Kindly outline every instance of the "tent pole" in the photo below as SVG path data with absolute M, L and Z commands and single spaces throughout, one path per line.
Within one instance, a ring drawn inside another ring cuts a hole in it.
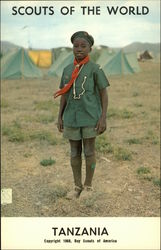
M 22 49 L 22 62 L 21 67 L 22 79 L 24 79 L 24 49 Z
M 123 75 L 124 74 L 123 69 L 124 71 L 123 64 L 123 52 L 121 48 L 121 75 Z

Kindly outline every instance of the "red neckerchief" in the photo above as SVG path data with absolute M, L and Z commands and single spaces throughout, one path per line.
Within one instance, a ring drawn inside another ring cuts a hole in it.
M 89 61 L 89 56 L 88 56 L 86 57 L 85 57 L 82 61 L 78 63 L 76 60 L 77 59 L 74 59 L 74 63 L 75 67 L 72 73 L 70 81 L 61 89 L 59 90 L 55 93 L 54 94 L 54 98 L 55 98 L 66 93 L 71 87 L 76 79 L 77 79 L 79 71 L 80 66 L 84 65 L 85 64 Z

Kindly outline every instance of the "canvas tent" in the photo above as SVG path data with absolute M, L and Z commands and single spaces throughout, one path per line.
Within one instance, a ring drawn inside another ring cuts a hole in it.
M 97 57 L 96 63 L 101 65 L 102 66 L 106 64 L 115 56 L 117 52 L 111 49 L 101 48 Z
M 59 47 L 57 48 L 53 48 L 52 50 L 52 54 L 53 62 L 57 60 L 62 52 L 66 51 L 67 52 L 71 52 L 72 50 L 72 48 L 68 47 Z
M 34 63 L 36 65 L 39 67 L 46 68 L 50 67 L 52 63 L 52 52 L 49 50 L 29 50 L 28 53 L 31 59 Z
M 102 48 L 99 50 L 96 48 L 90 56 L 91 60 L 96 61 L 96 63 L 100 65 L 103 69 L 106 75 L 123 75 L 136 73 L 140 71 L 140 68 L 137 59 L 136 53 L 126 53 L 122 50 L 117 50 L 106 48 Z M 73 62 L 74 57 L 72 52 L 68 52 L 65 50 L 59 54 L 59 56 L 56 61 L 54 61 L 52 66 L 51 67 L 48 72 L 48 75 L 51 76 L 61 77 L 64 68 L 69 64 Z
M 96 62 L 102 53 L 101 53 L 103 49 L 99 46 L 98 48 L 98 46 L 96 47 L 94 46 L 89 54 L 90 58 L 91 61 Z
M 106 75 L 124 75 L 136 73 L 140 71 L 140 68 L 138 63 L 137 58 L 135 53 L 124 53 L 123 50 L 118 50 L 120 51 L 115 51 L 109 52 L 108 50 L 105 54 L 105 52 L 98 58 L 97 63 L 101 65 Z
M 27 51 L 21 48 L 17 50 L 14 50 L 10 53 L 8 53 L 2 58 L 1 63 L 1 79 L 12 79 L 31 78 L 41 78 L 43 75 L 40 69 L 37 68 L 33 63 L 29 57 Z
M 74 57 L 72 52 L 69 52 L 65 50 L 63 50 L 60 54 L 56 61 L 54 61 L 48 72 L 48 76 L 62 77 L 61 76 L 63 72 L 63 69 L 69 64 L 73 62 Z
M 146 60 L 153 59 L 153 58 L 150 54 L 148 50 L 144 51 L 144 52 L 140 54 L 139 61 Z

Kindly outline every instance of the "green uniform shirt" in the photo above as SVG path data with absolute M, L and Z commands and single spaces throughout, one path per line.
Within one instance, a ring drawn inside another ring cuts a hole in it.
M 100 90 L 110 85 L 103 71 L 98 64 L 94 63 L 90 61 L 88 63 L 82 66 L 78 76 L 75 82 L 75 87 L 73 83 L 71 88 L 65 95 L 67 103 L 63 114 L 64 126 L 69 127 L 82 127 L 95 126 L 100 118 L 102 110 L 101 106 L 101 102 L 100 98 L 99 91 Z M 62 88 L 68 83 L 71 78 L 72 71 L 74 70 L 74 65 L 70 64 L 64 69 L 63 74 L 61 79 L 60 88 Z M 75 91 L 75 96 L 81 99 L 74 99 L 73 88 Z

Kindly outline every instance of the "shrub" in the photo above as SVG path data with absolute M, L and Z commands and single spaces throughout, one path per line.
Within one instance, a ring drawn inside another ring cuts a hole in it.
M 149 130 L 148 129 L 147 136 L 146 134 L 145 139 L 149 140 L 153 143 L 152 144 L 156 145 L 154 144 L 159 144 L 159 140 L 157 136 L 155 135 L 153 131 Z
M 107 118 L 115 117 L 119 117 L 119 111 L 111 108 L 112 109 L 108 109 L 107 116 Z
M 127 161 L 128 159 L 128 161 L 132 160 L 132 156 L 130 152 L 126 149 L 124 148 L 119 147 L 115 149 L 114 152 L 114 156 L 116 160 L 120 160 Z
M 12 142 L 24 142 L 27 138 L 27 134 L 26 134 L 22 131 L 20 123 L 19 124 L 16 120 L 15 122 L 14 120 L 13 125 L 7 126 L 9 125 L 3 125 L 2 130 L 2 135 L 8 136 L 8 140 Z
M 7 136 L 8 136 L 8 140 L 12 142 L 23 142 L 27 140 L 33 140 L 46 141 L 51 145 L 56 145 L 58 140 L 54 137 L 53 133 L 51 133 L 47 131 L 37 131 L 27 132 L 24 130 L 23 130 L 21 125 L 18 121 L 14 121 L 12 125 L 9 126 L 5 124 L 5 125 L 2 126 L 2 135 Z
M 48 100 L 46 101 L 36 101 L 34 102 L 35 108 L 33 109 L 40 110 L 49 110 L 47 111 L 52 110 L 54 109 L 54 102 L 52 100 Z
M 134 93 L 133 91 L 133 97 L 139 96 L 139 93 L 135 91 Z
M 51 156 L 49 159 L 45 159 L 40 162 L 41 165 L 44 166 L 50 166 L 54 164 L 55 164 L 55 160 L 51 159 Z
M 1 108 L 8 108 L 9 106 L 8 102 L 6 100 L 2 99 L 1 102 Z
M 125 109 L 121 111 L 120 116 L 121 118 L 126 119 L 132 118 L 134 115 L 135 114 L 131 111 L 129 111 Z
M 67 193 L 67 189 L 63 188 L 65 187 L 60 186 L 56 185 L 58 186 L 55 186 L 52 192 L 52 199 L 55 201 L 60 198 L 61 198 L 65 197 Z
M 101 196 L 101 193 L 99 192 L 97 192 L 95 193 L 87 199 L 83 200 L 84 205 L 88 208 L 93 208 L 95 204 Z
M 153 180 L 153 184 L 157 186 L 161 186 L 161 179 L 157 178 L 154 178 Z
M 8 140 L 12 142 L 24 142 L 26 139 L 26 135 L 21 131 L 16 130 L 12 130 L 10 135 L 8 136 Z
M 10 134 L 11 130 L 11 128 L 6 125 L 3 125 L 2 128 L 2 135 L 7 136 Z
M 96 151 L 102 153 L 111 153 L 113 152 L 113 148 L 110 142 L 108 142 L 107 138 L 104 136 L 99 136 L 96 140 Z
M 56 145 L 57 144 L 57 140 L 50 132 L 46 131 L 37 131 L 30 134 L 30 139 L 33 140 L 47 141 L 48 143 L 52 145 Z
M 33 156 L 32 155 L 32 153 L 24 153 L 23 157 L 24 156 L 26 158 Z
M 150 169 L 143 166 L 142 166 L 138 168 L 137 171 L 138 174 L 141 175 L 150 173 Z
M 135 103 L 134 106 L 137 107 L 142 107 L 144 105 L 140 103 Z
M 54 121 L 55 119 L 55 118 L 52 114 L 48 115 L 46 115 L 42 114 L 44 115 L 39 115 L 36 119 L 36 121 L 40 122 L 44 124 L 46 124 Z
M 125 140 L 127 143 L 131 145 L 132 144 L 142 144 L 142 139 L 134 138 L 129 139 Z
M 133 112 L 126 109 L 121 110 L 117 109 L 119 110 L 113 109 L 109 109 L 107 113 L 107 118 L 111 118 L 112 117 L 117 118 L 128 119 L 134 117 L 134 113 Z

